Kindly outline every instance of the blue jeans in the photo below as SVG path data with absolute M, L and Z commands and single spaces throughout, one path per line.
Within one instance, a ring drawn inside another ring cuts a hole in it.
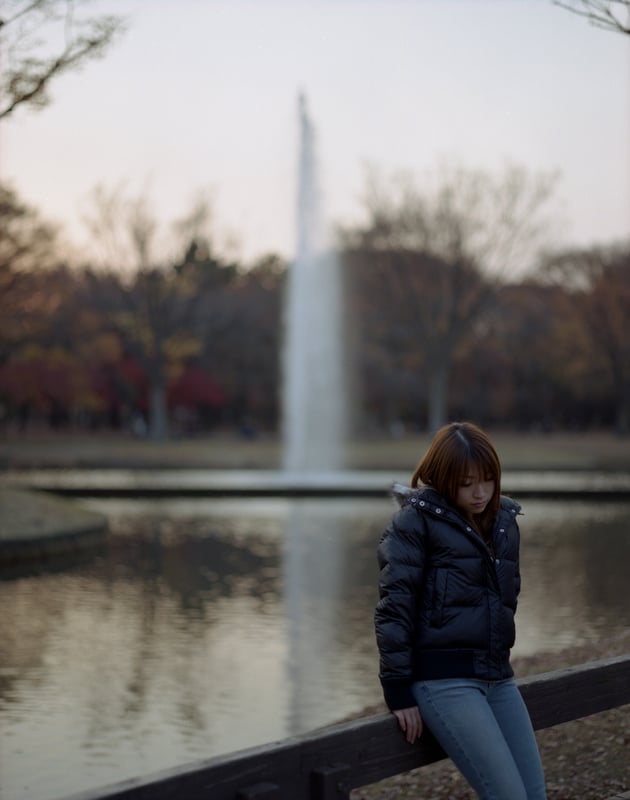
M 473 679 L 445 679 L 422 681 L 413 684 L 413 692 L 423 721 L 470 784 L 481 800 L 546 800 L 544 777 L 536 740 L 527 710 L 514 680 L 510 679 L 490 682 Z

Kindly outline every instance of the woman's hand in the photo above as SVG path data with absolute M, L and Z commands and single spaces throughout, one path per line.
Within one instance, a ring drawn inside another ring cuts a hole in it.
M 406 738 L 409 743 L 413 743 L 416 739 L 420 737 L 423 729 L 423 725 L 419 710 L 417 706 L 413 706 L 405 709 L 394 710 L 393 713 L 396 717 L 401 730 L 406 734 Z

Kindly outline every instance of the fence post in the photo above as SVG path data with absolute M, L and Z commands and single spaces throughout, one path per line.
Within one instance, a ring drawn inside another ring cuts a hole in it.
M 345 764 L 331 764 L 331 765 L 313 770 L 311 773 L 311 800 L 349 800 L 351 789 L 346 781 L 351 772 L 351 768 Z

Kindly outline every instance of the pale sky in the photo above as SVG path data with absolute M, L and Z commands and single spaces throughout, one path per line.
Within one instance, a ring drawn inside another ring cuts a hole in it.
M 112 13 L 128 17 L 128 31 L 103 59 L 59 78 L 52 88 L 52 104 L 41 112 L 19 109 L 0 126 L 0 176 L 49 219 L 63 223 L 76 245 L 87 239 L 80 218 L 97 183 L 112 189 L 123 181 L 132 194 L 145 193 L 164 224 L 184 215 L 199 192 L 211 192 L 216 243 L 238 239 L 237 255 L 247 261 L 272 250 L 290 257 L 294 250 L 294 209 L 298 138 L 297 97 L 304 90 L 316 131 L 327 217 L 340 223 L 360 216 L 366 164 L 427 177 L 442 162 L 498 171 L 506 161 L 523 165 L 534 171 L 560 171 L 553 207 L 559 243 L 583 245 L 608 242 L 630 236 L 630 37 L 602 30 L 545 0 L 94 0 L 91 13 Z

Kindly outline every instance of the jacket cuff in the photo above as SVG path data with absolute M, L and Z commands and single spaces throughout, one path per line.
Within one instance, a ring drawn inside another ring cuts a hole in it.
M 412 707 L 418 705 L 411 690 L 412 682 L 403 681 L 389 681 L 381 680 L 385 702 L 388 707 L 391 711 Z

